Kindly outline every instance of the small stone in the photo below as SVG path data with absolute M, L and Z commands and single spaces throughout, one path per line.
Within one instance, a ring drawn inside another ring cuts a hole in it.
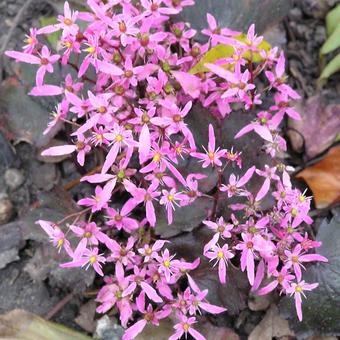
M 13 212 L 13 205 L 11 201 L 8 198 L 4 197 L 2 198 L 0 198 L 0 225 L 8 222 L 12 216 Z
M 109 317 L 105 315 L 97 321 L 97 324 L 94 336 L 95 339 L 104 340 L 119 340 L 121 339 L 124 332 L 124 330 L 114 319 Z
M 320 25 L 321 26 L 317 26 L 314 35 L 314 39 L 316 43 L 320 44 L 320 45 L 324 43 L 326 39 L 326 32 L 325 27 Z
M 17 169 L 13 168 L 9 168 L 11 169 L 7 169 L 4 176 L 6 184 L 11 190 L 15 190 L 17 189 L 24 183 L 25 179 L 21 171 Z
M 260 296 L 254 295 L 249 298 L 248 305 L 249 309 L 253 311 L 262 311 L 267 310 L 271 303 L 272 303 L 273 299 L 271 294 L 266 294 L 268 295 Z
M 299 7 L 295 7 L 291 9 L 288 16 L 289 16 L 290 19 L 293 20 L 297 21 L 301 19 L 302 17 L 302 12 L 300 8 Z

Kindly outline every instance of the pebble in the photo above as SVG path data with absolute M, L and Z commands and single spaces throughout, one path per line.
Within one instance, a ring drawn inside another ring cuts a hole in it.
M 12 216 L 13 212 L 13 205 L 11 201 L 6 197 L 0 197 L 0 225 L 8 222 Z
M 266 294 L 268 295 L 260 296 L 256 296 L 258 295 L 251 296 L 248 301 L 248 306 L 250 310 L 255 311 L 263 311 L 267 309 L 268 309 L 273 300 L 273 296 L 270 294 Z
M 13 191 L 17 189 L 24 183 L 25 179 L 21 171 L 17 169 L 13 168 L 8 168 L 10 169 L 7 169 L 4 175 L 5 181 L 8 187 Z

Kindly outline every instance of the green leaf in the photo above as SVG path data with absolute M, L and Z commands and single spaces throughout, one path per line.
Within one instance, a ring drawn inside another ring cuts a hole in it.
M 295 332 L 297 338 L 306 338 L 314 335 L 340 335 L 340 324 L 339 320 L 340 300 L 340 282 L 339 278 L 340 272 L 340 214 L 339 209 L 332 209 L 334 216 L 328 224 L 326 218 L 320 225 L 316 240 L 322 242 L 321 247 L 317 249 L 317 253 L 328 258 L 329 263 L 316 263 L 309 267 L 307 271 L 303 275 L 304 280 L 309 283 L 317 282 L 319 285 L 316 289 L 306 294 L 307 299 L 303 299 L 302 307 L 303 311 L 303 321 L 299 322 L 296 316 L 294 299 L 287 297 L 283 298 L 279 305 L 280 312 L 285 318 L 290 317 L 290 324 Z
M 326 79 L 338 71 L 340 71 L 340 53 L 330 61 L 323 70 L 321 74 L 320 79 Z
M 0 324 L 1 334 L 6 336 L 4 337 L 10 339 L 33 340 L 39 339 L 42 340 L 58 340 L 62 339 L 75 340 L 91 340 L 91 338 L 83 334 L 66 327 L 60 324 L 57 324 L 53 322 L 46 321 L 42 318 L 38 316 L 20 309 L 16 309 L 8 313 L 0 316 Z
M 207 72 L 209 71 L 204 65 L 207 63 L 213 63 L 220 59 L 224 58 L 228 58 L 232 56 L 234 52 L 234 48 L 232 46 L 220 44 L 214 47 L 207 52 L 201 59 L 189 72 L 189 73 L 194 74 Z
M 335 8 L 328 13 L 326 17 L 326 21 L 327 35 L 330 36 L 340 24 L 340 4 L 338 4 Z
M 340 47 L 340 26 L 339 24 L 331 35 L 326 41 L 323 45 L 320 51 L 321 54 L 324 55 L 329 53 L 335 50 Z
M 210 72 L 204 65 L 207 63 L 214 63 L 218 60 L 224 58 L 229 58 L 233 55 L 235 50 L 233 46 L 229 45 L 218 44 L 207 52 L 203 56 L 199 62 L 188 72 L 192 74 Z M 261 55 L 258 52 L 252 53 L 248 51 L 243 54 L 243 58 L 244 58 L 248 61 L 257 62 L 261 62 L 263 59 Z M 270 51 L 271 45 L 267 41 L 263 40 L 258 46 L 258 50 Z M 247 39 L 245 34 L 242 34 L 233 38 L 237 40 L 246 43 Z M 228 69 L 229 68 L 233 69 L 233 64 L 227 64 L 222 66 Z
M 61 35 L 61 33 L 62 32 L 58 31 L 47 35 L 46 36 L 47 40 L 53 49 L 57 50 L 57 45 Z M 53 25 L 57 23 L 57 21 L 56 17 L 41 17 L 39 18 L 40 26 L 42 27 L 50 25 Z
M 243 58 L 244 58 L 249 61 L 256 62 L 260 62 L 263 60 L 262 56 L 258 53 L 252 53 L 249 51 L 248 51 L 243 54 Z M 267 52 L 271 49 L 271 45 L 265 40 L 261 40 L 263 41 L 257 46 L 258 50 L 264 50 Z M 236 36 L 235 39 L 242 42 L 246 43 L 247 41 L 247 39 L 246 34 L 241 34 L 240 36 Z

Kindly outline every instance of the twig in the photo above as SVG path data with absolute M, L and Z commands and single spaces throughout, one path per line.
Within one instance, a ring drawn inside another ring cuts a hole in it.
M 45 318 L 47 320 L 51 319 L 54 315 L 58 313 L 67 303 L 71 301 L 74 296 L 74 294 L 72 293 L 70 293 L 67 295 L 58 303 L 48 312 Z
M 11 27 L 8 32 L 6 37 L 4 40 L 0 49 L 0 81 L 2 80 L 3 62 L 3 54 L 5 51 L 9 42 L 11 39 L 16 27 L 17 27 L 20 22 L 22 18 L 22 17 L 32 2 L 34 0 L 27 0 L 23 6 L 21 8 L 14 19 L 14 20 Z

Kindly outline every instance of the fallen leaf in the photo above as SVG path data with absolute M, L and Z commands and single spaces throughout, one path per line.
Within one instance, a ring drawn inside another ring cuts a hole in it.
M 329 151 L 321 161 L 305 169 L 296 176 L 298 178 L 303 178 L 311 189 L 314 195 L 315 203 L 317 208 L 324 208 L 340 200 L 340 146 L 336 146 L 329 150 Z
M 274 338 L 278 338 L 286 336 L 294 336 L 294 333 L 290 330 L 288 321 L 282 318 L 279 314 L 278 309 L 276 305 L 272 305 L 265 315 L 261 322 L 257 325 L 249 335 L 248 340 L 271 340 Z
M 62 339 L 73 340 L 90 340 L 91 338 L 79 332 L 70 329 L 62 325 L 47 321 L 36 315 L 20 309 L 16 309 L 8 313 L 0 316 L 0 333 L 2 339 L 33 340 L 58 340 Z
M 307 292 L 302 304 L 303 316 L 302 323 L 297 319 L 294 302 L 294 299 L 287 297 L 283 298 L 279 305 L 280 311 L 289 321 L 298 338 L 305 338 L 312 335 L 325 335 L 340 336 L 340 330 L 339 314 L 340 308 L 340 210 L 334 211 L 334 216 L 330 222 L 325 219 L 320 225 L 316 239 L 323 243 L 317 252 L 322 255 L 328 258 L 329 263 L 318 263 L 309 267 L 303 278 L 306 282 L 311 283 L 318 282 L 319 286 L 311 292 Z
M 298 152 L 302 152 L 305 147 L 305 158 L 310 159 L 321 153 L 329 147 L 335 140 L 337 135 L 340 131 L 340 121 L 339 117 L 340 113 L 340 104 L 327 104 L 327 99 L 320 94 L 311 97 L 305 102 L 300 102 L 296 105 L 296 109 L 301 115 L 302 120 L 288 120 L 288 133 L 293 149 Z

